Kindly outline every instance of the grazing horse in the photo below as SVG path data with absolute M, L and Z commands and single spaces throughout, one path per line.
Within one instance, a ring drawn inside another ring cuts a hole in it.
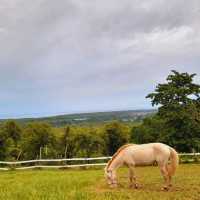
M 160 169 L 162 175 L 164 179 L 165 183 L 162 189 L 164 190 L 168 190 L 171 185 L 171 181 L 172 175 L 174 175 L 177 167 L 178 165 L 179 160 L 177 152 L 171 147 L 167 145 L 160 143 L 150 143 L 148 144 L 143 144 L 139 145 L 133 144 L 127 144 L 118 149 L 118 150 L 113 156 L 105 168 L 105 175 L 107 179 L 108 184 L 112 187 L 116 187 L 117 185 L 117 180 L 116 171 L 120 166 L 125 165 L 129 168 L 130 187 L 133 187 L 138 188 L 138 185 L 134 171 L 135 166 L 147 165 L 151 165 L 155 163 L 155 161 L 158 165 Z M 170 164 L 167 163 L 170 161 Z

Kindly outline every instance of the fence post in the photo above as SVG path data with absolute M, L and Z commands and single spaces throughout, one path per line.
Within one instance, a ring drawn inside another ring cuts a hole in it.
M 40 147 L 39 158 L 41 161 L 42 157 L 42 147 Z
M 10 166 L 11 171 L 12 170 L 15 170 L 16 166 L 15 162 L 14 164 L 13 162 Z

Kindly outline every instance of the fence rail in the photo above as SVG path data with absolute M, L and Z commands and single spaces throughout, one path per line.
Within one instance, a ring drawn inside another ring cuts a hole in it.
M 1 164 L 0 170 L 5 171 L 13 169 L 17 170 L 34 169 L 39 168 L 37 169 L 46 168 L 50 168 L 48 169 L 54 168 L 59 169 L 64 168 L 68 168 L 87 167 L 104 166 L 106 165 L 105 160 L 108 160 L 112 158 L 112 157 L 108 156 L 110 157 L 105 157 L 87 158 L 76 158 L 58 159 L 39 159 L 35 160 L 19 161 L 0 161 L 0 166 Z M 185 157 L 183 156 L 189 157 L 187 156 L 194 158 L 194 157 L 199 158 L 200 157 L 200 153 L 182 153 L 178 155 L 181 157 Z M 69 162 L 82 161 L 86 162 L 93 161 L 99 161 L 101 160 L 105 162 L 97 163 L 93 163 L 75 164 L 70 164 L 66 162 Z M 62 164 L 60 165 L 42 165 L 42 163 L 55 163 L 53 164 L 57 163 L 55 162 L 60 163 Z M 33 164 L 30 166 L 21 166 L 17 167 L 17 165 L 21 165 L 24 164 Z M 191 162 L 195 159 L 189 159 L 186 161 Z M 2 165 L 6 165 L 8 167 L 2 167 Z
M 112 158 L 110 157 L 97 157 L 95 158 L 75 158 L 59 159 L 38 159 L 34 160 L 20 161 L 0 161 L 0 164 L 14 165 L 19 164 L 33 163 L 42 162 L 57 162 L 72 161 L 85 161 L 98 160 L 102 160 L 107 159 L 105 160 Z

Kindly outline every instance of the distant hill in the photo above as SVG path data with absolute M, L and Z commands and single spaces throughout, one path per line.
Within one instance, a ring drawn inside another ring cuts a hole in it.
M 24 124 L 24 123 L 33 122 L 47 122 L 57 127 L 63 126 L 69 124 L 79 124 L 98 123 L 104 123 L 113 120 L 117 120 L 125 122 L 131 122 L 135 121 L 139 122 L 140 121 L 146 117 L 155 113 L 156 113 L 156 110 L 150 109 L 152 110 L 132 110 L 120 111 L 100 112 L 87 113 L 73 114 L 69 114 L 54 116 L 38 118 L 30 118 L 14 119 L 17 121 Z M 0 120 L 0 122 L 6 121 L 4 120 Z

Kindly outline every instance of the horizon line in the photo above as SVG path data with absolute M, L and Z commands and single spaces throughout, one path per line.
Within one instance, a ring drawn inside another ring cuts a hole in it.
M 114 110 L 116 109 L 106 110 L 100 110 L 88 111 L 84 111 L 64 112 L 44 114 L 41 113 L 41 116 L 40 113 L 26 114 L 24 114 L 12 117 L 0 117 L 0 120 L 4 120 L 25 119 L 33 119 L 46 118 L 60 116 L 64 115 L 68 115 L 85 114 L 99 113 L 110 112 L 114 112 L 127 111 L 131 111 L 148 110 L 157 110 L 157 108 L 156 108 L 150 107 L 152 108 L 134 108 L 120 109 Z M 36 115 L 38 116 L 33 116 Z

